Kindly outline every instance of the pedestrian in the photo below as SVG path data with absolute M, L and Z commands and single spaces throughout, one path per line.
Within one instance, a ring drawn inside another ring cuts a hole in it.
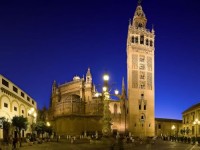
M 18 139 L 14 138 L 13 139 L 13 144 L 12 149 L 15 150 L 16 150 L 16 142 L 17 144 L 16 140 Z

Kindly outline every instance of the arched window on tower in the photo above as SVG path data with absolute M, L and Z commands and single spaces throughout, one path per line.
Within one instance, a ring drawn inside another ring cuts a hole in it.
M 147 38 L 146 40 L 146 44 L 148 47 L 149 43 L 149 40 Z
M 153 41 L 151 39 L 150 44 L 151 48 L 153 45 Z
M 135 39 L 134 40 L 134 36 L 132 36 L 131 42 L 134 43 Z
M 135 37 L 135 43 L 138 43 L 138 37 Z
M 114 115 L 117 115 L 117 104 L 114 104 Z
M 140 44 L 144 44 L 144 35 L 141 35 L 140 38 Z
M 142 23 L 138 23 L 138 28 L 142 28 L 143 26 L 143 24 Z
M 140 117 L 141 121 L 145 121 L 145 114 L 141 114 L 141 119 Z

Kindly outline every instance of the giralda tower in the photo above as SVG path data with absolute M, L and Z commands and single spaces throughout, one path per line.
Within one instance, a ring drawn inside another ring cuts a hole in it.
M 150 30 L 146 29 L 147 19 L 141 5 L 141 3 L 139 0 L 132 22 L 130 21 L 128 30 L 127 45 L 127 68 L 128 90 L 128 129 L 134 136 L 138 136 L 142 137 L 147 136 L 155 136 L 155 125 L 154 104 L 154 94 L 155 90 L 154 81 L 154 51 L 155 53 L 154 40 L 155 38 L 154 29 Z

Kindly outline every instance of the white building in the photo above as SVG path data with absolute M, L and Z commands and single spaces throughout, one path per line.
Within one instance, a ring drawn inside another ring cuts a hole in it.
M 0 76 L 0 117 L 5 117 L 10 123 L 14 116 L 18 116 L 23 115 L 23 116 L 28 118 L 28 121 L 29 123 L 27 131 L 23 131 L 22 133 L 22 137 L 25 136 L 26 133 L 30 133 L 31 132 L 31 128 L 30 126 L 35 120 L 34 114 L 35 113 L 36 115 L 37 105 L 36 101 L 31 98 L 30 96 L 17 86 L 9 80 L 3 76 L 1 74 Z M 0 139 L 4 138 L 3 137 L 3 131 L 4 130 L 0 129 Z M 33 114 L 33 111 L 34 109 L 34 113 Z M 32 114 L 29 113 L 32 112 Z

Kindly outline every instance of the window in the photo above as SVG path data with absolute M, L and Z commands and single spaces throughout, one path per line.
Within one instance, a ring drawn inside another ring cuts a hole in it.
M 7 87 L 9 87 L 9 85 L 8 81 L 7 81 L 3 79 L 2 80 L 2 84 Z
M 150 42 L 150 45 L 152 48 L 153 44 L 152 39 Z
M 146 44 L 148 47 L 149 43 L 148 39 L 146 39 L 146 40 Z
M 22 114 L 24 114 L 24 110 L 22 110 Z
M 140 38 L 140 44 L 144 44 L 144 35 L 141 35 Z
M 142 28 L 143 26 L 142 22 L 141 24 L 140 22 L 138 25 L 138 28 Z
M 146 110 L 146 105 L 144 105 L 144 110 Z
M 158 127 L 158 129 L 161 129 L 161 124 L 159 124 Z
M 141 103 L 139 106 L 139 110 L 141 110 Z
M 131 42 L 134 43 L 134 36 L 132 36 Z
M 151 127 L 151 124 L 149 124 L 149 127 Z
M 6 103 L 4 103 L 4 107 L 8 108 L 8 104 Z
M 32 103 L 34 106 L 34 101 L 32 99 Z
M 17 111 L 17 107 L 14 106 L 14 111 Z
M 145 115 L 143 113 L 141 116 L 141 121 L 145 121 Z
M 24 93 L 22 92 L 21 91 L 21 96 L 24 97 Z
M 144 99 L 144 94 L 142 92 L 141 96 L 141 99 Z
M 30 101 L 30 99 L 27 95 L 27 100 Z
M 18 93 L 18 89 L 14 86 L 13 87 L 13 91 L 17 93 Z
M 138 43 L 138 37 L 135 37 L 135 43 Z

